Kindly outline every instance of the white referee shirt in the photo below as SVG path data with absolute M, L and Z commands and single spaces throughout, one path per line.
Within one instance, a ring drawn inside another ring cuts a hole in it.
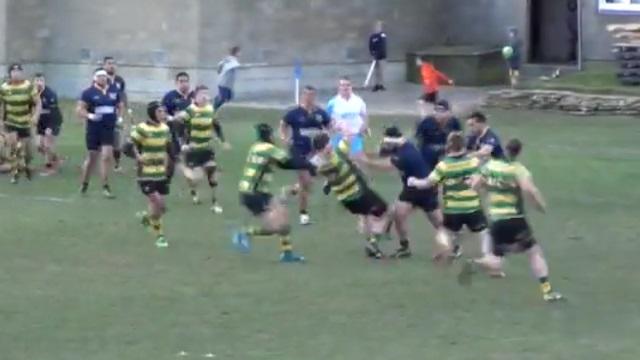
M 366 105 L 362 98 L 354 94 L 352 94 L 347 100 L 338 94 L 329 101 L 327 107 L 327 112 L 334 121 L 337 128 L 344 134 L 349 134 L 351 135 L 360 133 L 362 127 L 364 123 L 364 118 L 367 114 Z

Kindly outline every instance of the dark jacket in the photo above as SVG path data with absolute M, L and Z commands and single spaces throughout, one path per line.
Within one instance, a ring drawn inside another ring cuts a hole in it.
M 385 32 L 378 32 L 380 33 L 375 33 L 370 36 L 369 41 L 369 50 L 372 57 L 376 60 L 383 60 L 387 58 L 387 37 Z

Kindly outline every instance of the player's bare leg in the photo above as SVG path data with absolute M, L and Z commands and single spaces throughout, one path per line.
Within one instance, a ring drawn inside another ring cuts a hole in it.
M 540 288 L 544 301 L 553 301 L 562 300 L 563 296 L 559 293 L 553 291 L 549 279 L 549 269 L 540 244 L 536 244 L 527 251 L 528 258 L 533 275 L 537 278 L 540 283 Z
M 53 134 L 52 129 L 45 129 L 45 135 L 41 136 L 40 143 L 40 147 L 42 150 L 45 160 L 45 171 L 41 174 L 44 176 L 52 175 L 57 171 L 59 164 L 58 155 L 57 157 L 55 146 L 56 148 L 56 138 Z
M 211 195 L 211 200 L 212 204 L 210 210 L 216 214 L 221 214 L 223 211 L 223 209 L 219 203 L 218 203 L 216 195 L 216 191 L 218 184 L 217 176 L 216 171 L 216 165 L 211 165 L 204 169 L 207 179 L 208 184 L 211 189 L 212 194 Z
M 164 236 L 162 217 L 166 211 L 166 206 L 164 196 L 156 192 L 148 195 L 148 206 L 147 211 L 144 211 L 137 214 L 141 221 L 142 225 L 151 230 L 154 234 L 156 238 L 156 246 L 159 248 L 165 248 L 169 246 Z
M 298 197 L 299 202 L 300 224 L 303 225 L 310 225 L 310 217 L 308 213 L 308 202 L 312 187 L 312 178 L 308 171 L 298 171 L 298 182 L 300 186 Z
M 409 203 L 401 201 L 396 201 L 393 206 L 392 214 L 395 225 L 395 229 L 399 239 L 399 247 L 394 254 L 393 257 L 400 258 L 406 258 L 411 256 L 410 243 L 408 233 L 407 223 L 410 216 L 413 212 L 413 206 Z
M 89 151 L 85 160 L 82 167 L 81 182 L 81 194 L 85 195 L 87 192 L 89 183 L 89 179 L 93 173 L 96 165 L 99 161 L 100 157 L 100 153 L 97 151 Z
M 193 204 L 198 205 L 202 203 L 198 195 L 197 189 L 199 181 L 203 174 L 203 170 L 200 168 L 190 168 L 187 166 L 183 166 L 183 173 L 189 189 Z
M 102 146 L 100 154 L 100 164 L 101 162 L 100 171 L 100 175 L 103 186 L 103 196 L 106 198 L 112 199 L 116 197 L 113 194 L 109 185 L 109 174 L 111 166 L 113 159 L 113 146 Z
M 426 214 L 427 218 L 433 227 L 436 233 L 432 251 L 433 253 L 432 257 L 434 261 L 438 262 L 450 260 L 450 255 L 453 250 L 449 233 L 443 225 L 443 217 L 442 212 L 439 208 Z

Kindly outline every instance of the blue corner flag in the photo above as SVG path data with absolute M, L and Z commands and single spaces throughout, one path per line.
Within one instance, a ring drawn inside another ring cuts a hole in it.
M 299 59 L 297 59 L 294 64 L 294 69 L 293 71 L 295 80 L 296 79 L 301 79 L 302 77 L 302 67 L 301 63 Z

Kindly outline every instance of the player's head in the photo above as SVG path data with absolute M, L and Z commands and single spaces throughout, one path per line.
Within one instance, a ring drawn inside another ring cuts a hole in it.
M 14 63 L 8 68 L 8 72 L 9 78 L 12 81 L 20 81 L 24 80 L 24 73 L 22 65 L 19 63 Z
M 240 46 L 236 46 L 238 45 L 231 47 L 229 51 L 230 55 L 233 56 L 238 57 L 240 54 L 241 50 Z
M 258 141 L 273 143 L 273 130 L 272 126 L 266 123 L 260 123 L 255 126 Z
M 210 92 L 208 87 L 204 85 L 199 85 L 195 88 L 194 93 L 195 91 L 195 96 L 194 100 L 197 105 L 202 106 L 208 104 L 211 100 Z
M 435 115 L 436 119 L 441 120 L 446 120 L 448 119 L 452 116 L 451 109 L 449 102 L 446 100 L 442 99 L 442 100 L 437 101 L 434 107 Z
M 377 20 L 375 23 L 374 27 L 374 31 L 377 32 L 382 32 L 383 30 L 383 26 L 384 24 L 382 20 Z
M 188 92 L 190 89 L 190 77 L 188 73 L 186 72 L 180 72 L 176 74 L 175 79 L 177 89 L 181 92 L 184 93 Z
M 521 154 L 523 146 L 522 142 L 518 139 L 517 138 L 513 138 L 508 141 L 505 147 L 507 158 L 511 161 L 515 161 L 520 154 Z
M 315 104 L 316 100 L 317 91 L 316 88 L 310 85 L 308 85 L 303 88 L 301 100 L 302 104 L 309 106 L 313 106 Z
M 40 90 L 44 89 L 46 85 L 46 81 L 44 73 L 39 72 L 34 75 L 34 80 L 33 78 L 34 83 L 39 90 Z
M 349 97 L 352 93 L 352 86 L 351 79 L 347 76 L 343 76 L 339 78 L 338 87 L 338 91 L 341 96 L 345 97 Z
M 481 112 L 477 111 L 472 113 L 469 117 L 467 121 L 467 125 L 473 135 L 480 135 L 485 129 L 488 125 L 486 115 Z
M 147 104 L 147 115 L 150 121 L 154 123 L 160 123 L 166 121 L 166 110 L 162 104 L 158 101 L 153 101 Z
M 465 151 L 465 138 L 461 132 L 452 132 L 447 136 L 446 151 L 449 153 L 459 153 Z
M 105 69 L 110 76 L 114 75 L 116 71 L 116 63 L 115 59 L 111 56 L 105 56 L 102 63 L 103 68 Z
M 108 84 L 108 75 L 107 71 L 101 68 L 99 68 L 94 72 L 94 76 L 93 79 L 95 83 L 95 84 L 101 87 L 106 87 Z
M 313 138 L 312 143 L 314 151 L 318 152 L 319 153 L 327 153 L 331 151 L 331 148 L 330 139 L 329 135 L 325 133 L 322 133 L 317 135 Z
M 400 129 L 397 126 L 393 125 L 384 129 L 383 135 L 383 139 L 379 151 L 380 156 L 389 156 L 395 153 L 401 145 L 405 143 L 406 141 Z

